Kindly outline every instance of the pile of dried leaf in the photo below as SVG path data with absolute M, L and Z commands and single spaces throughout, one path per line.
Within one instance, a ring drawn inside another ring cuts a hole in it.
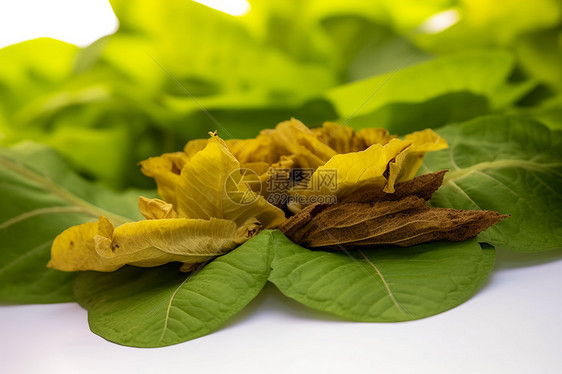
M 484 210 L 463 210 L 429 207 L 425 203 L 441 185 L 446 170 L 420 176 L 411 180 L 397 184 L 394 193 L 386 193 L 381 189 L 368 190 L 351 196 L 339 203 L 332 205 L 313 204 L 307 207 L 283 223 L 279 229 L 293 241 L 307 247 L 329 247 L 335 249 L 345 249 L 357 246 L 372 246 L 395 245 L 405 247 L 442 239 L 453 241 L 463 241 L 473 237 L 485 229 L 507 217 L 496 212 Z
M 223 141 L 214 132 L 209 139 L 189 141 L 183 151 L 151 158 L 141 163 L 143 173 L 155 179 L 162 200 L 139 197 L 139 207 L 146 220 L 127 223 L 115 228 L 108 218 L 102 216 L 97 222 L 71 227 L 58 236 L 52 245 L 52 257 L 48 266 L 67 271 L 91 270 L 113 271 L 127 264 L 145 267 L 157 266 L 170 262 L 182 262 L 182 271 L 190 271 L 193 266 L 228 252 L 266 228 L 278 228 L 293 241 L 308 247 L 327 247 L 345 249 L 357 246 L 393 245 L 406 246 L 442 239 L 461 241 L 470 238 L 507 216 L 491 211 L 456 210 L 430 207 L 425 203 L 442 183 L 445 171 L 415 177 L 426 152 L 446 148 L 446 141 L 430 130 L 416 132 L 399 139 L 383 129 L 366 129 L 356 132 L 349 127 L 327 122 L 320 128 L 310 129 L 293 118 L 263 132 L 253 139 Z M 333 197 L 332 204 L 311 202 L 327 196 Z M 296 178 L 296 170 L 311 172 L 308 176 Z M 286 197 L 274 202 L 271 198 L 273 194 Z M 331 183 L 322 183 L 327 174 Z

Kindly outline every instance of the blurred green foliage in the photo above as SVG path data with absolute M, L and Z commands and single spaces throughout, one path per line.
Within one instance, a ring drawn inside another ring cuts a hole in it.
M 208 131 L 217 129 L 224 138 L 254 136 L 258 131 L 294 116 L 313 126 L 327 120 L 339 120 L 358 128 L 382 126 L 399 133 L 461 121 L 493 112 L 538 119 L 553 128 L 562 128 L 562 3 L 558 0 L 501 0 L 363 1 L 251 1 L 251 12 L 237 18 L 188 0 L 172 0 L 164 3 L 145 0 L 111 0 L 120 24 L 119 30 L 83 49 L 53 39 L 37 39 L 0 49 L 0 145 L 8 145 L 28 139 L 54 147 L 79 173 L 116 188 L 152 186 L 133 165 L 144 158 L 180 149 L 188 139 L 205 137 Z M 434 21 L 445 16 L 445 25 Z

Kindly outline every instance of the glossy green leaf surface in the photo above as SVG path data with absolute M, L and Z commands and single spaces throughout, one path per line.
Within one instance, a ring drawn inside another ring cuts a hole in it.
M 525 252 L 553 249 L 562 247 L 562 162 L 562 132 L 550 130 L 540 123 L 524 119 L 498 116 L 478 119 L 454 126 L 448 126 L 438 130 L 439 134 L 447 139 L 450 148 L 428 155 L 419 173 L 448 169 L 444 183 L 431 199 L 432 205 L 460 209 L 481 209 L 494 210 L 511 216 L 479 235 L 480 240 L 502 248 Z
M 437 314 L 457 306 L 470 298 L 483 283 L 491 270 L 494 262 L 495 252 L 490 246 L 482 248 L 475 239 L 460 243 L 436 242 L 405 248 L 388 247 L 337 252 L 313 251 L 294 244 L 280 233 L 276 233 L 276 250 L 270 280 L 286 295 L 309 307 L 331 313 L 355 321 L 391 322 L 413 320 Z
M 117 193 L 85 181 L 72 172 L 56 152 L 46 147 L 33 143 L 24 143 L 11 148 L 0 148 L 0 302 L 39 303 L 63 302 L 73 300 L 72 291 L 72 282 L 74 274 L 46 268 L 52 242 L 57 235 L 68 227 L 96 219 L 101 214 L 108 216 L 116 223 L 138 218 L 137 205 L 137 193 Z
M 217 329 L 245 306 L 261 291 L 269 276 L 272 253 L 271 248 L 272 231 L 264 231 L 228 254 L 217 258 L 196 272 L 188 274 L 180 273 L 178 264 L 173 264 L 149 269 L 126 267 L 112 273 L 87 272 L 80 275 L 76 281 L 75 294 L 79 303 L 88 310 L 88 319 L 93 332 L 112 342 L 130 346 L 143 347 L 155 347 L 176 344 L 205 335 Z

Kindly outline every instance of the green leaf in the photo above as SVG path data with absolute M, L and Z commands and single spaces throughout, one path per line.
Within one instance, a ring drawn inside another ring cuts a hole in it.
M 514 58 L 506 52 L 498 51 L 475 51 L 435 59 L 399 70 L 397 65 L 395 72 L 373 77 L 334 88 L 326 92 L 325 97 L 332 102 L 341 118 L 346 119 L 353 116 L 371 113 L 390 103 L 420 103 L 446 94 L 463 92 L 486 97 L 492 109 L 501 108 L 519 98 L 533 87 L 534 83 L 525 82 L 508 84 L 506 82 L 514 66 Z M 424 122 L 422 117 L 419 121 Z
M 560 191 L 562 184 L 562 132 L 550 130 L 538 122 L 517 118 L 493 117 L 481 118 L 461 124 L 449 126 L 436 131 L 449 142 L 449 149 L 428 154 L 420 171 L 424 173 L 439 170 L 448 169 L 443 185 L 431 198 L 431 205 L 459 209 L 481 209 L 494 210 L 511 216 L 481 234 L 479 239 L 497 247 L 526 252 L 562 248 L 562 195 Z
M 536 120 L 544 124 L 552 130 L 562 130 L 562 95 L 559 95 L 547 100 L 542 101 L 538 106 L 520 108 L 514 109 L 508 112 L 509 114 L 523 118 Z
M 297 104 L 335 83 L 329 71 L 321 60 L 314 63 L 300 61 L 262 41 L 252 33 L 244 23 L 244 19 L 228 15 L 192 1 L 176 0 L 168 1 L 165 7 L 148 0 L 112 0 L 112 5 L 121 24 L 119 31 L 109 39 L 106 53 L 103 58 L 129 72 L 142 82 L 157 76 L 163 78 L 161 90 L 185 100 L 185 105 L 199 112 L 199 107 L 189 95 L 201 98 L 200 104 L 207 109 L 229 109 L 242 103 L 247 106 L 257 103 L 263 105 Z M 158 64 L 171 73 L 189 93 L 182 89 L 161 70 Z M 138 68 L 139 60 L 141 64 L 156 72 L 148 77 L 145 68 Z M 115 48 L 125 44 L 131 52 L 125 54 Z M 138 41 L 131 40 L 133 34 Z M 138 43 L 142 39 L 147 43 Z
M 114 222 L 119 223 L 132 219 L 140 218 L 137 207 L 138 191 L 118 194 L 85 181 L 72 172 L 56 153 L 52 149 L 33 143 L 23 143 L 12 148 L 0 148 L 0 250 L 0 301 L 5 302 L 34 303 L 48 303 L 72 301 L 72 285 L 74 274 L 45 268 L 50 256 L 51 243 L 58 234 L 68 227 L 96 219 L 101 214 L 110 217 Z
M 55 85 L 65 83 L 71 75 L 74 59 L 79 47 L 64 42 L 48 38 L 40 38 L 16 44 L 0 49 L 0 94 L 2 98 L 0 102 L 0 108 L 4 107 L 10 118 L 18 116 L 17 110 L 22 106 L 30 105 L 37 97 L 52 90 Z
M 390 103 L 368 114 L 354 117 L 347 123 L 355 129 L 371 128 L 376 125 L 385 128 L 391 133 L 404 134 L 429 128 L 437 128 L 452 123 L 468 120 L 486 114 L 490 112 L 488 101 L 485 97 L 467 92 L 457 92 L 444 94 L 420 103 L 404 103 L 400 102 Z
M 270 246 L 272 236 L 271 231 L 264 231 L 228 254 L 217 258 L 200 270 L 188 275 L 178 272 L 178 264 L 171 264 L 160 267 L 147 269 L 131 267 L 126 267 L 112 273 L 87 272 L 79 275 L 75 285 L 75 294 L 79 303 L 88 310 L 88 318 L 91 330 L 106 339 L 119 344 L 140 347 L 156 347 L 176 344 L 205 335 L 216 330 L 226 321 L 245 307 L 261 290 L 267 281 L 269 275 L 272 254 Z
M 562 92 L 562 55 L 562 25 L 558 25 L 558 27 L 550 30 L 542 30 L 527 34 L 519 38 L 514 45 L 515 52 L 517 55 L 523 68 L 529 73 L 559 92 Z
M 153 94 L 153 90 L 142 89 L 128 81 L 126 76 L 114 67 L 103 66 L 98 69 L 86 70 L 80 58 L 86 59 L 87 52 L 105 44 L 99 43 L 83 51 L 73 45 L 47 38 L 41 38 L 13 45 L 0 50 L 0 137 L 0 145 L 7 146 L 26 140 L 31 140 L 54 147 L 77 171 L 122 189 L 132 179 L 139 185 L 146 185 L 147 179 L 134 178 L 136 174 L 129 172 L 131 165 L 151 155 L 181 147 L 185 140 L 174 139 L 164 131 L 154 132 L 154 120 L 147 114 L 151 108 L 145 96 Z M 77 59 L 80 70 L 73 68 Z M 96 158 L 96 162 L 91 162 L 92 158 Z
M 459 243 L 435 242 L 406 248 L 390 247 L 337 252 L 313 251 L 296 245 L 277 231 L 274 238 L 276 250 L 272 265 L 270 280 L 286 295 L 309 307 L 331 313 L 355 321 L 387 322 L 413 320 L 437 314 L 457 306 L 470 298 L 483 283 L 493 266 L 496 251 L 488 246 L 482 248 L 475 239 Z
M 326 35 L 330 37 L 335 55 L 341 62 L 342 76 L 345 82 L 353 81 L 392 71 L 397 67 L 405 63 L 413 64 L 430 59 L 431 56 L 413 46 L 407 39 L 396 34 L 389 28 L 377 23 L 372 22 L 364 16 L 336 15 L 331 17 L 323 19 L 321 23 Z

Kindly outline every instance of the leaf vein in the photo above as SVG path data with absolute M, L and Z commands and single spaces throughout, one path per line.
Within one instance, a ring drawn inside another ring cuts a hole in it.
M 131 221 L 129 219 L 102 209 L 86 201 L 67 190 L 35 171 L 11 160 L 5 157 L 0 157 L 0 165 L 13 172 L 24 177 L 28 178 L 38 184 L 39 186 L 55 195 L 68 203 L 82 208 L 90 214 L 95 216 L 104 215 L 106 216 L 116 223 L 120 224 Z
M 35 216 L 46 214 L 67 213 L 77 212 L 81 212 L 97 217 L 97 215 L 94 215 L 89 211 L 80 206 L 59 206 L 55 207 L 40 208 L 30 211 L 22 213 L 17 216 L 7 220 L 0 224 L 0 230 L 6 229 L 11 226 L 15 224 L 26 220 Z
M 392 292 L 388 283 L 378 268 L 365 254 L 362 250 L 359 250 L 359 253 L 361 256 L 370 267 L 375 270 L 377 274 L 382 282 L 389 296 L 393 303 L 397 308 L 400 311 L 407 316 L 409 316 L 409 314 L 401 305 L 396 298 Z

